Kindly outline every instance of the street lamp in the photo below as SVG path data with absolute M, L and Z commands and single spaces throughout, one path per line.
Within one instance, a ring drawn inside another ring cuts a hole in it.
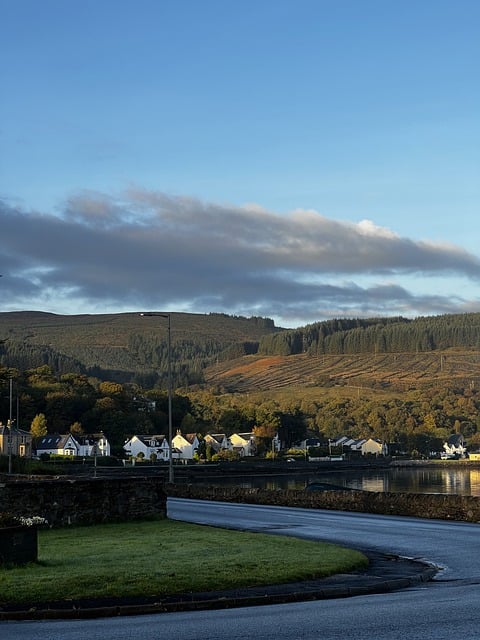
M 169 451 L 168 479 L 170 483 L 174 483 L 173 454 L 173 441 L 172 418 L 172 378 L 171 355 L 171 314 L 167 314 L 151 312 L 146 313 L 142 313 L 139 315 L 146 317 L 160 317 L 168 319 L 167 346 L 167 356 L 168 378 L 168 429 Z
M 13 423 L 12 412 L 13 388 L 12 383 L 12 379 L 10 376 L 9 385 L 9 409 L 8 432 L 8 474 L 12 474 L 12 445 L 13 447 L 12 438 L 12 427 Z

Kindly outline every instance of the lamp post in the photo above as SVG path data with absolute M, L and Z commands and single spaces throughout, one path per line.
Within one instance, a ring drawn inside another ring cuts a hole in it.
M 8 432 L 8 474 L 12 474 L 12 427 L 13 423 L 12 412 L 13 388 L 12 378 L 10 376 L 9 385 L 9 409 Z
M 168 372 L 167 370 L 168 382 L 168 430 L 169 450 L 168 473 L 168 479 L 169 483 L 174 483 L 173 454 L 173 440 L 172 417 L 172 377 L 171 354 L 171 314 L 166 314 L 160 313 L 151 312 L 147 313 L 142 313 L 139 315 L 149 317 L 151 316 L 164 318 L 168 320 L 167 333 L 167 364 Z

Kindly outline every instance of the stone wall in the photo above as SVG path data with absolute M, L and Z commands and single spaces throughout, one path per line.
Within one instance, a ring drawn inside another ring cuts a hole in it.
M 157 517 L 166 518 L 166 496 L 163 479 L 136 477 L 135 478 L 89 479 L 43 479 L 33 480 L 5 479 L 0 482 L 0 511 L 26 516 L 40 516 L 46 518 L 50 526 L 58 527 L 72 525 L 81 525 L 138 520 Z
M 468 496 L 424 494 L 370 492 L 351 490 L 326 490 L 322 491 L 245 489 L 233 487 L 210 487 L 190 485 L 166 485 L 162 478 L 137 476 L 125 478 L 79 479 L 3 479 L 0 483 L 0 512 L 5 511 L 24 516 L 41 516 L 47 519 L 51 526 L 85 525 L 99 523 L 127 521 L 166 517 L 166 496 L 218 501 L 322 509 L 326 509 L 460 521 L 480 523 L 480 498 Z
M 476 497 L 451 495 L 371 492 L 351 490 L 319 491 L 251 489 L 216 487 L 202 487 L 191 485 L 176 485 L 168 487 L 168 495 L 174 497 L 254 504 L 260 504 L 317 509 L 327 509 L 379 514 L 408 516 L 424 518 L 473 522 L 480 522 L 480 499 Z

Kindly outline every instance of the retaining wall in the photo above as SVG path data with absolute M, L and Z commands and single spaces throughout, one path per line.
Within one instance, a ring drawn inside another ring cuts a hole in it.
M 480 522 L 480 499 L 476 497 L 451 495 L 371 492 L 351 490 L 327 490 L 319 491 L 247 489 L 228 487 L 202 487 L 191 485 L 169 485 L 168 495 L 176 497 L 241 503 L 299 507 L 313 509 L 328 509 L 390 515 L 397 515 L 436 519 L 472 522 Z
M 52 527 L 138 520 L 166 517 L 166 496 L 241 503 L 338 510 L 480 523 L 480 498 L 469 496 L 426 494 L 370 492 L 351 490 L 326 490 L 320 491 L 247 489 L 232 487 L 212 487 L 189 485 L 165 485 L 163 478 L 139 477 L 100 479 L 49 479 L 30 480 L 9 479 L 0 481 L 0 512 L 5 511 L 18 515 L 45 517 Z
M 63 478 L 31 480 L 8 479 L 0 482 L 0 512 L 9 512 L 15 515 L 46 517 L 50 526 L 58 527 L 72 525 L 80 525 L 137 520 L 166 517 L 166 496 L 163 479 L 136 477 L 135 478 L 89 479 L 67 479 Z

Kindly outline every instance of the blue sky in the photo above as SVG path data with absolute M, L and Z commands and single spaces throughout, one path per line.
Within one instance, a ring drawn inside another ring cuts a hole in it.
M 148 309 L 269 316 L 280 326 L 297 326 L 333 317 L 396 315 L 412 316 L 479 311 L 480 93 L 478 75 L 480 56 L 480 2 L 473 0 L 115 0 L 0 0 L 0 294 L 0 311 L 39 309 L 64 314 L 118 312 Z

